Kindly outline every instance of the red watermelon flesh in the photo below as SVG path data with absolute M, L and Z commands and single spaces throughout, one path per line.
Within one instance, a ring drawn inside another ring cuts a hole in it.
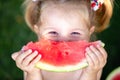
M 94 45 L 95 47 L 98 43 L 99 42 L 94 42 L 80 41 L 66 42 L 62 41 L 64 42 L 58 42 L 47 40 L 40 40 L 42 41 L 34 42 L 36 43 L 30 42 L 24 47 L 24 50 L 32 49 L 34 51 L 36 50 L 42 57 L 37 67 L 41 68 L 42 69 L 46 68 L 44 67 L 48 68 L 44 70 L 47 70 L 54 71 L 58 72 L 71 71 L 75 70 L 88 66 L 87 61 L 86 63 L 85 51 L 86 47 L 91 46 L 89 45 Z M 70 66 L 70 70 L 69 68 Z M 53 69 L 50 69 L 51 68 Z

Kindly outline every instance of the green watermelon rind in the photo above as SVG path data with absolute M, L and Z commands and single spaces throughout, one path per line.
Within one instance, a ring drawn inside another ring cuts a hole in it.
M 68 72 L 78 70 L 84 68 L 88 66 L 88 64 L 85 60 L 81 62 L 80 62 L 75 65 L 59 66 L 55 66 L 45 63 L 39 61 L 35 66 L 40 69 L 48 71 L 57 72 Z
M 106 79 L 107 80 L 112 80 L 112 79 L 115 75 L 119 73 L 120 75 L 120 67 L 117 68 L 110 73 Z

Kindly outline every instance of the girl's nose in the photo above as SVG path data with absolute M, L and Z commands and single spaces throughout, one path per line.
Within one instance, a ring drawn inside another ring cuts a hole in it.
M 73 41 L 70 37 L 66 36 L 62 36 L 58 38 L 58 41 Z

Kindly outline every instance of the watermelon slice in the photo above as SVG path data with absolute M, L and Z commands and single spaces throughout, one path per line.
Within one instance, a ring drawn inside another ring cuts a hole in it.
M 106 80 L 120 80 L 120 67 L 119 67 L 115 69 L 108 75 L 108 76 Z
M 62 72 L 67 72 L 77 70 L 88 66 L 88 64 L 86 60 L 85 54 L 85 50 L 87 46 L 93 45 L 95 46 L 99 43 L 97 42 L 90 42 L 92 43 L 85 41 L 80 41 L 66 42 L 62 41 L 64 42 L 58 42 L 47 40 L 40 40 L 42 41 L 34 42 L 30 42 L 22 49 L 25 50 L 32 49 L 32 51 L 33 51 L 37 50 L 38 52 L 42 57 L 40 61 L 36 64 L 36 67 L 41 69 L 49 71 Z

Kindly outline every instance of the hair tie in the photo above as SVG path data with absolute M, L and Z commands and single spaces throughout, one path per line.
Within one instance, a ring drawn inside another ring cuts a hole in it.
M 36 2 L 38 0 L 33 0 L 31 1 Z
M 91 0 L 91 8 L 95 11 L 96 11 L 101 7 L 104 2 L 104 0 Z
M 34 2 L 41 1 L 39 0 L 31 0 Z
M 91 0 L 91 8 L 95 11 L 96 11 L 101 7 L 104 2 L 104 0 Z M 38 0 L 31 0 L 34 2 L 40 1 Z

